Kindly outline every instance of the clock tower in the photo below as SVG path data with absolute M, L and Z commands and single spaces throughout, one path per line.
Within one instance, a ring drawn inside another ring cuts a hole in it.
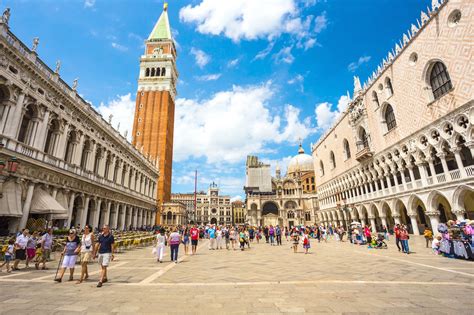
M 178 75 L 176 67 L 176 59 L 177 55 L 174 41 L 172 37 L 167 11 L 168 6 L 165 2 L 162 13 L 145 43 L 145 51 L 140 60 L 140 68 L 132 137 L 132 144 L 146 156 L 158 161 L 160 175 L 159 175 L 157 191 L 158 212 L 156 216 L 158 224 L 161 219 L 161 204 L 171 200 L 171 191 L 173 144 L 176 86 Z

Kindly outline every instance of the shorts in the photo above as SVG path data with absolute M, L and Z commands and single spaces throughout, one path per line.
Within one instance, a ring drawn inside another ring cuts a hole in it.
M 36 255 L 36 249 L 34 248 L 27 248 L 26 251 L 27 257 L 30 259 L 34 258 Z
M 197 246 L 198 244 L 198 240 L 191 240 L 192 247 L 193 246 Z
M 11 261 L 12 260 L 12 256 L 8 255 L 5 255 L 5 262 L 7 263 Z
M 77 259 L 77 255 L 73 255 L 69 256 L 64 256 L 62 264 L 62 268 L 67 268 L 71 269 L 75 268 L 76 261 Z
M 42 255 L 42 260 L 44 261 L 48 261 L 50 259 L 51 249 L 44 249 Z
M 24 249 L 17 249 L 15 252 L 15 259 L 18 260 L 25 260 L 26 258 L 26 250 Z
M 87 263 L 91 261 L 91 252 L 87 251 L 83 252 L 81 252 L 81 257 L 80 259 L 81 263 Z
M 99 265 L 103 266 L 104 267 L 108 267 L 109 264 L 111 259 L 112 254 L 110 253 L 104 253 L 100 254 L 99 252 L 98 261 Z

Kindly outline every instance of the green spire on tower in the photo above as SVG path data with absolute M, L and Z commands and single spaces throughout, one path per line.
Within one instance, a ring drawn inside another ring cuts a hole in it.
M 167 13 L 168 3 L 165 2 L 163 7 L 163 11 L 160 17 L 154 27 L 148 38 L 148 41 L 171 40 L 172 38 L 168 15 Z

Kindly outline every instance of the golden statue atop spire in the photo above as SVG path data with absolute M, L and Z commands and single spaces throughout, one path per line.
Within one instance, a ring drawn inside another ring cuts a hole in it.
M 165 11 L 167 11 L 168 5 L 168 3 L 166 2 L 164 2 L 163 9 Z

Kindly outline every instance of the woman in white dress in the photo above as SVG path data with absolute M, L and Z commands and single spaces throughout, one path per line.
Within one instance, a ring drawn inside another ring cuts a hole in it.
M 88 264 L 93 256 L 94 242 L 94 235 L 91 231 L 91 227 L 87 224 L 84 228 L 84 233 L 81 240 L 80 258 L 81 262 L 81 277 L 77 284 L 81 283 L 85 280 L 87 280 L 89 276 L 88 271 Z
M 164 230 L 165 229 L 161 229 L 159 233 L 157 234 L 156 239 L 156 250 L 157 262 L 163 263 L 163 257 L 165 246 L 166 238 Z

